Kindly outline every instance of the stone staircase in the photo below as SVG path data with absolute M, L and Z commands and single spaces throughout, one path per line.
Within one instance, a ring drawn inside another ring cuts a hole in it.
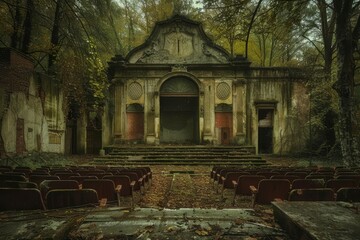
M 110 146 L 105 149 L 107 154 L 104 156 L 94 158 L 91 164 L 98 165 L 231 165 L 258 166 L 267 165 L 266 161 L 259 156 L 255 154 L 255 148 L 251 146 L 218 146 L 196 145 L 190 145 L 186 146 L 182 145 L 163 145 L 159 146 L 141 145 L 122 145 L 118 146 Z

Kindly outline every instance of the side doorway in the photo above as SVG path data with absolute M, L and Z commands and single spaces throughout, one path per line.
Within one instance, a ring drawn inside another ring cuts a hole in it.
M 274 109 L 260 109 L 262 108 L 258 109 L 258 150 L 259 154 L 269 154 L 273 153 L 273 123 Z

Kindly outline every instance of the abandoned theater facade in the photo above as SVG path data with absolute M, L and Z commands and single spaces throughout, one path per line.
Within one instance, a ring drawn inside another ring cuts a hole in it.
M 203 30 L 201 24 L 181 16 L 175 16 L 170 19 L 157 23 L 146 42 L 132 50 L 125 58 L 120 55 L 115 56 L 109 63 L 109 71 L 111 79 L 111 100 L 103 119 L 103 145 L 123 143 L 170 144 L 254 145 L 259 153 L 280 153 L 292 151 L 300 151 L 304 148 L 308 134 L 309 99 L 303 76 L 300 69 L 251 67 L 251 62 L 240 56 L 233 58 L 221 47 L 213 43 Z

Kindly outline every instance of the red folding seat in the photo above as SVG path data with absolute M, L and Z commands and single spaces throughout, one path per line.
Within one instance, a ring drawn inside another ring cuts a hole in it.
M 49 175 L 30 175 L 29 180 L 30 181 L 35 183 L 40 187 L 41 182 L 45 181 L 46 180 L 59 180 L 61 179 L 57 176 Z
M 237 195 L 250 196 L 252 195 L 252 193 L 250 189 L 250 186 L 258 186 L 258 184 L 261 180 L 266 179 L 265 176 L 255 175 L 243 175 L 239 177 L 237 181 L 233 181 L 234 189 L 234 194 L 232 204 L 233 202 L 233 206 L 235 202 L 235 198 Z
M 40 191 L 34 188 L 0 188 L 0 211 L 17 210 L 45 210 L 45 208 Z
M 44 200 L 46 201 L 46 195 L 50 190 L 59 189 L 79 189 L 79 184 L 77 181 L 73 180 L 46 180 L 42 181 L 39 187 L 40 190 L 42 194 Z
M 104 176 L 103 179 L 108 179 L 113 181 L 116 187 L 117 186 L 121 185 L 121 191 L 120 189 L 119 196 L 122 197 L 131 197 L 131 205 L 133 208 L 134 204 L 134 189 L 135 181 L 131 181 L 129 177 L 130 176 L 122 175 L 107 175 L 109 176 Z
M 274 175 L 269 179 L 286 179 L 290 181 L 291 184 L 294 180 L 298 179 L 300 179 L 302 178 L 296 175 Z
M 341 188 L 348 187 L 352 187 L 354 188 L 359 186 L 358 182 L 356 180 L 352 179 L 331 179 L 327 181 L 325 185 L 326 188 L 330 188 L 333 189 L 334 192 L 336 192 Z
M 222 177 L 221 197 L 222 199 L 224 194 L 225 189 L 234 189 L 234 186 L 233 181 L 237 181 L 238 180 L 240 176 L 247 175 L 251 175 L 247 172 L 241 171 L 236 171 L 232 172 L 227 172 L 225 176 L 226 177 Z
M 84 180 L 82 185 L 82 189 L 94 189 L 97 193 L 98 197 L 100 201 L 104 201 L 105 202 L 104 206 L 107 202 L 112 202 L 117 201 L 117 205 L 120 206 L 120 199 L 119 194 L 121 190 L 122 185 L 115 186 L 114 182 L 112 180 L 106 179 L 88 179 Z
M 335 199 L 335 195 L 334 191 L 330 188 L 311 188 L 307 189 L 294 189 L 290 192 L 289 197 L 289 201 L 334 201 Z
M 297 179 L 293 181 L 291 185 L 291 189 L 300 189 L 317 188 L 323 188 L 325 183 L 326 182 L 322 179 Z
M 289 195 L 290 189 L 290 183 L 288 180 L 284 179 L 264 179 L 259 182 L 257 189 L 255 186 L 250 186 L 251 191 L 253 195 L 252 206 L 254 207 L 256 203 L 261 204 L 270 204 L 272 200 L 273 201 L 278 199 L 283 200 L 287 200 Z
M 356 188 L 340 188 L 337 192 L 336 197 L 336 201 L 354 202 L 360 202 L 360 188 L 358 187 Z
M 55 189 L 49 191 L 46 196 L 47 202 L 47 209 L 54 209 L 70 207 L 78 207 L 97 206 L 99 205 L 98 196 L 96 191 L 92 189 Z

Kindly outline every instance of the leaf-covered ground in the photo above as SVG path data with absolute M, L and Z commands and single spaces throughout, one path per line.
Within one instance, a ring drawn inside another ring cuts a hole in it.
M 224 193 L 224 197 L 222 200 L 220 192 L 221 188 L 212 182 L 209 176 L 210 172 L 210 168 L 205 166 L 193 167 L 185 167 L 174 166 L 173 171 L 194 171 L 194 174 L 182 173 L 177 173 L 171 174 L 165 169 L 170 167 L 168 166 L 164 167 L 156 166 L 151 168 L 154 172 L 153 176 L 152 185 L 138 203 L 139 205 L 144 207 L 179 208 L 232 208 L 236 207 L 247 208 L 251 207 L 251 197 L 237 197 L 234 206 L 232 204 L 233 194 L 233 190 L 226 190 Z
M 232 204 L 233 194 L 233 190 L 226 190 L 224 193 L 224 198 L 221 198 L 221 193 L 216 191 L 216 186 L 210 179 L 210 172 L 211 168 L 207 166 L 154 166 L 152 169 L 153 173 L 154 171 L 152 185 L 141 198 L 137 197 L 137 206 L 144 207 L 170 208 L 174 209 L 179 208 L 210 208 L 214 209 L 233 208 L 251 208 L 251 196 L 236 197 L 235 204 Z M 260 224 L 264 224 L 270 227 L 277 227 L 273 219 L 273 214 L 271 206 L 264 206 L 256 205 L 254 209 L 256 215 L 260 217 L 261 221 Z M 169 171 L 194 171 L 194 174 L 180 173 L 170 174 Z M 243 220 L 239 219 L 239 224 Z

